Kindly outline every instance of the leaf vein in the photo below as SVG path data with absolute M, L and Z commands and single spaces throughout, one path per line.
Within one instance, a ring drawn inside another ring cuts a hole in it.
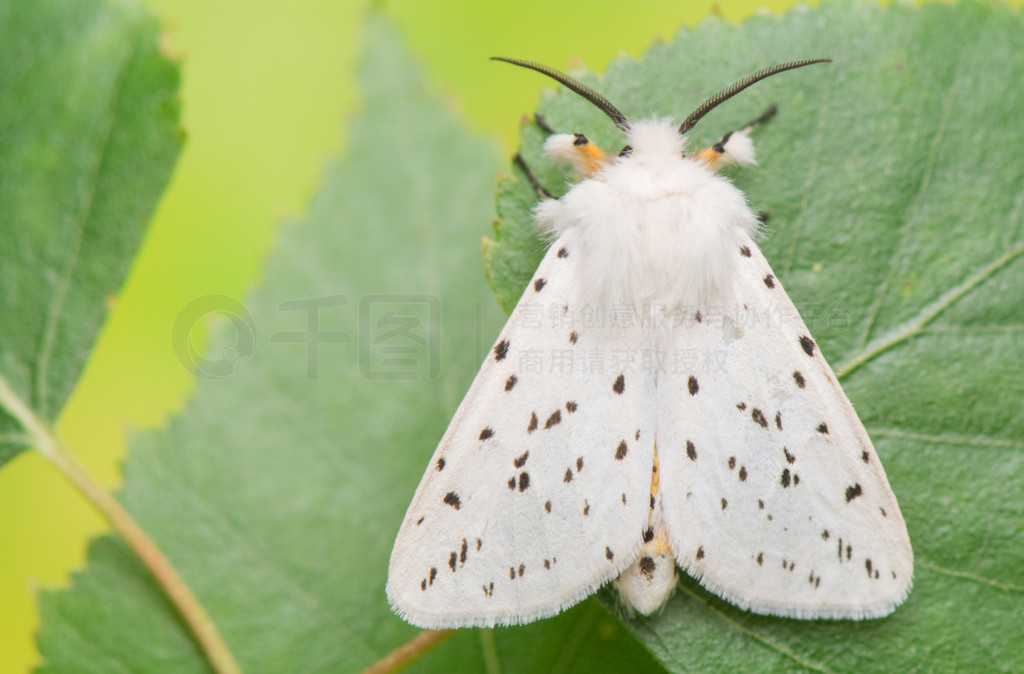
M 930 304 L 926 306 L 913 318 L 884 335 L 861 347 L 860 352 L 851 359 L 839 365 L 835 370 L 838 378 L 844 378 L 873 358 L 919 334 L 929 324 L 971 290 L 992 276 L 1024 253 L 1024 244 L 1008 251 L 989 264 L 969 276 Z
M 968 572 L 960 571 L 925 562 L 918 561 L 917 565 L 922 568 L 925 568 L 938 573 L 958 578 L 961 578 L 992 586 L 1003 590 L 1024 593 L 1024 586 L 999 581 Z
M 890 259 L 885 277 L 879 287 L 860 336 L 858 349 L 863 350 L 868 343 L 889 291 L 909 243 L 915 222 L 919 215 L 934 173 L 937 155 L 947 128 L 954 97 L 953 92 L 961 78 L 969 43 L 965 41 L 959 55 L 957 66 L 951 82 L 946 91 L 935 131 L 923 169 L 918 189 L 911 202 L 906 216 L 900 230 L 899 240 Z
M 1007 439 L 995 438 L 982 435 L 964 435 L 949 433 L 932 434 L 911 432 L 888 428 L 876 428 L 870 430 L 868 434 L 874 437 L 886 437 L 899 439 L 916 440 L 941 444 L 965 446 L 1012 449 L 1024 450 L 1024 442 Z
M 710 612 L 733 628 L 766 647 L 792 660 L 805 668 L 825 674 L 830 674 L 830 671 L 821 665 L 810 661 L 800 656 L 783 645 L 774 641 L 750 628 L 745 626 L 729 617 L 724 613 L 690 588 L 680 585 L 681 590 L 692 598 L 705 606 Z
M 47 315 L 36 358 L 34 406 L 48 419 L 51 410 L 47 409 L 46 402 L 49 395 L 47 377 L 50 360 L 64 302 L 71 286 L 74 271 L 78 264 L 85 230 L 88 223 L 110 142 L 117 115 L 115 111 L 122 92 L 130 56 L 128 48 L 123 48 L 118 55 L 119 60 L 116 74 L 112 83 L 106 117 L 106 122 L 93 162 L 85 182 L 79 210 L 71 232 L 73 240 L 69 245 L 65 264 L 54 290 L 54 294 L 47 310 Z

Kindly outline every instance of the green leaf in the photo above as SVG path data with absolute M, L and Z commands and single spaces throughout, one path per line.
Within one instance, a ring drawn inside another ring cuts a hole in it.
M 777 16 L 759 15 L 737 26 L 714 18 L 648 51 L 640 62 L 619 60 L 602 77 L 577 73 L 632 118 L 652 114 L 682 117 L 714 91 L 765 65 L 803 57 L 830 56 L 835 62 L 774 77 L 747 90 L 706 117 L 694 131 L 697 146 L 707 144 L 777 101 L 781 113 L 754 135 L 761 165 L 731 174 L 755 207 L 771 214 L 762 248 L 838 374 L 880 452 L 909 528 L 916 555 L 915 590 L 890 618 L 862 623 L 788 620 L 754 616 L 713 597 L 688 577 L 661 616 L 627 623 L 659 660 L 672 670 L 815 671 L 911 670 L 924 662 L 931 671 L 1020 671 L 1024 666 L 1022 611 L 1024 604 L 1024 416 L 1020 412 L 1024 391 L 1024 214 L 1022 208 L 1024 137 L 1018 128 L 1024 111 L 1022 15 L 1001 5 L 976 2 L 878 7 L 869 3 L 838 2 Z M 491 286 L 507 310 L 518 298 L 544 249 L 528 216 L 536 197 L 521 171 L 499 185 L 497 240 L 486 245 Z M 600 112 L 568 91 L 544 96 L 538 109 L 556 131 L 584 133 L 612 152 L 623 144 L 622 136 Z M 521 153 L 542 184 L 562 190 L 562 178 L 540 155 L 541 132 L 531 123 L 523 128 Z
M 162 430 L 134 438 L 120 499 L 175 564 L 208 611 L 246 672 L 354 671 L 371 664 L 418 633 L 389 610 L 384 593 L 388 557 L 400 521 L 439 437 L 500 327 L 502 318 L 487 289 L 477 243 L 493 217 L 493 177 L 499 164 L 491 144 L 471 137 L 427 86 L 389 24 L 373 16 L 365 38 L 367 53 L 360 73 L 365 106 L 350 131 L 348 157 L 330 167 L 304 221 L 283 226 L 262 283 L 244 305 L 210 296 L 208 309 L 222 311 L 230 321 L 208 353 L 220 355 L 233 346 L 240 358 L 191 363 L 218 380 L 202 380 L 187 412 Z M 70 589 L 40 594 L 43 628 L 38 639 L 47 672 L 205 671 L 206 666 L 171 610 L 133 557 L 118 542 L 103 538 L 91 547 L 87 570 L 75 575 Z M 525 630 L 463 631 L 418 664 L 423 671 L 482 670 L 488 662 L 534 663 L 535 668 L 587 671 L 601 661 L 657 666 L 629 633 L 594 601 L 573 612 Z M 307 329 L 309 308 L 319 305 L 319 345 Z M 382 348 L 411 347 L 398 363 Z M 413 339 L 386 337 L 395 328 L 408 328 Z
M 108 311 L 109 298 L 120 288 L 157 200 L 167 182 L 182 140 L 178 126 L 178 70 L 158 52 L 158 25 L 140 9 L 128 3 L 0 0 L 0 183 L 0 360 L 0 375 L 39 418 L 52 423 L 72 391 Z M 26 447 L 26 439 L 14 419 L 0 408 L 0 467 Z

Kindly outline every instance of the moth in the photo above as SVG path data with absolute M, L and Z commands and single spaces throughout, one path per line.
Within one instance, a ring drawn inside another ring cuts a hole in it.
M 500 59 L 552 77 L 602 110 L 626 136 L 627 143 L 618 154 L 605 154 L 582 134 L 552 134 L 544 145 L 550 159 L 571 164 L 582 177 L 562 198 L 543 198 L 535 209 L 536 222 L 552 243 L 443 435 L 400 527 L 390 561 L 386 593 L 391 606 L 405 621 L 426 628 L 521 624 L 558 613 L 612 581 L 626 609 L 649 616 L 666 603 L 677 583 L 677 566 L 723 599 L 751 612 L 802 619 L 867 619 L 888 615 L 909 595 L 914 561 L 907 529 L 874 447 L 843 389 L 756 242 L 760 224 L 742 192 L 717 171 L 728 164 L 755 164 L 751 133 L 775 108 L 702 151 L 690 152 L 685 135 L 713 108 L 763 78 L 827 59 L 785 62 L 746 76 L 702 103 L 679 125 L 665 119 L 630 121 L 602 95 L 566 74 L 535 62 Z

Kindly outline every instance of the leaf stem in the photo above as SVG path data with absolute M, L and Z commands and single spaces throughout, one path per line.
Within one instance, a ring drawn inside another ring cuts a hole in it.
M 454 631 L 445 629 L 443 630 L 423 630 L 417 636 L 398 647 L 369 667 L 363 670 L 362 674 L 384 674 L 397 671 L 424 654 L 449 637 Z
M 4 377 L 0 375 L 0 405 L 21 423 L 38 452 L 50 461 L 55 467 L 107 521 L 147 568 L 180 615 L 217 674 L 240 674 L 241 670 L 213 622 L 182 577 L 147 534 L 115 498 L 95 481 L 73 454 L 12 390 Z

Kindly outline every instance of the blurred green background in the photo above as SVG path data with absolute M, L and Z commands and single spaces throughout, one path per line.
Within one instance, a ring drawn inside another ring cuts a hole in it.
M 187 144 L 137 260 L 76 392 L 61 417 L 59 431 L 101 483 L 116 489 L 120 479 L 119 465 L 132 429 L 154 427 L 182 409 L 194 382 L 173 354 L 169 335 L 176 315 L 191 299 L 212 293 L 244 299 L 247 289 L 259 281 L 262 261 L 273 245 L 275 225 L 302 213 L 326 162 L 345 149 L 346 120 L 359 110 L 359 96 L 353 76 L 361 45 L 361 19 L 368 3 L 351 0 L 148 0 L 144 3 L 163 19 L 165 50 L 182 62 L 184 114 Z M 735 21 L 763 7 L 779 12 L 797 3 L 791 0 L 723 0 L 718 3 L 640 0 L 538 0 L 499 3 L 464 0 L 401 0 L 382 3 L 437 86 L 474 131 L 495 139 L 506 157 L 513 152 L 520 116 L 533 110 L 543 79 L 500 70 L 486 59 L 492 55 L 525 56 L 563 69 L 576 59 L 597 71 L 622 52 L 637 57 L 654 38 L 670 39 L 682 24 L 694 25 L 711 11 Z M 69 570 L 81 564 L 87 538 L 105 529 L 102 523 L 56 472 L 34 453 L 24 453 L 0 475 L 0 672 L 23 672 L 38 659 L 32 638 L 37 626 L 32 588 L 64 584 Z M 693 54 L 695 68 L 717 54 Z M 794 53 L 793 58 L 822 55 Z

